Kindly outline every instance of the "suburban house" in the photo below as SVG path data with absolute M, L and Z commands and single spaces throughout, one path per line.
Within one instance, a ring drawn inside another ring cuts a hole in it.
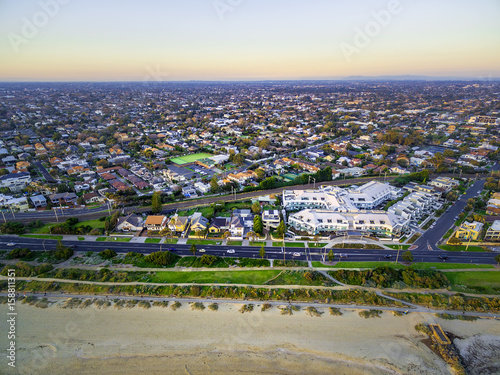
M 146 220 L 145 222 L 145 226 L 148 231 L 159 231 L 165 228 L 167 219 L 167 217 L 163 215 L 149 215 Z
M 20 172 L 18 173 L 9 173 L 0 177 L 0 188 L 9 188 L 10 191 L 14 192 L 18 192 L 25 188 L 31 181 L 30 172 Z
M 187 226 L 189 223 L 189 218 L 185 216 L 179 216 L 176 214 L 169 220 L 168 225 L 169 229 L 173 232 L 182 232 L 186 230 Z
M 495 220 L 490 227 L 486 232 L 484 239 L 488 241 L 500 241 L 500 220 Z
M 458 181 L 448 177 L 441 176 L 436 178 L 429 183 L 430 186 L 434 186 L 447 192 L 453 189 L 453 187 L 458 186 L 459 186 L 459 182 Z
M 262 213 L 262 219 L 264 227 L 268 229 L 272 227 L 272 228 L 276 228 L 279 226 L 280 222 L 280 215 L 278 210 L 264 210 Z
M 195 212 L 191 217 L 191 223 L 190 230 L 193 231 L 203 231 L 207 229 L 209 222 L 200 212 Z
M 116 230 L 121 231 L 142 231 L 144 226 L 144 221 L 141 217 L 134 214 L 130 214 L 127 216 L 118 218 L 118 222 L 116 228 Z
M 466 222 L 462 223 L 462 224 L 457 230 L 455 234 L 456 237 L 461 239 L 470 240 L 478 240 L 482 231 L 484 224 L 476 221 L 471 222 L 473 223 Z
M 85 200 L 85 203 L 88 204 L 99 202 L 104 198 L 101 197 L 97 194 L 93 192 L 92 193 L 88 193 L 82 196 Z
M 41 194 L 38 195 L 30 197 L 30 199 L 32 203 L 35 208 L 42 208 L 47 206 L 47 201 L 45 197 Z
M 221 233 L 226 231 L 230 229 L 230 225 L 231 219 L 228 217 L 217 217 L 213 219 L 212 223 L 209 227 L 209 233 Z
M 251 230 L 253 227 L 253 218 L 254 216 L 249 209 L 235 209 L 231 219 L 230 230 L 232 237 L 243 237 L 245 234 L 245 232 Z
M 49 195 L 49 198 L 52 204 L 56 205 L 63 204 L 67 205 L 76 203 L 77 197 L 75 193 L 57 193 L 59 194 L 55 194 Z

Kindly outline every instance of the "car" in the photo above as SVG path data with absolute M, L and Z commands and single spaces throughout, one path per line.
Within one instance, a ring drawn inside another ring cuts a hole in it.
M 229 249 L 228 248 L 227 253 L 234 254 L 235 252 L 235 250 L 233 249 Z
M 295 252 L 294 251 L 293 256 L 301 256 L 301 253 L 297 252 Z
M 388 254 L 387 254 L 383 256 L 385 257 L 384 258 L 388 259 L 392 258 L 392 255 Z
M 199 252 L 203 252 L 202 253 L 206 252 L 206 249 L 200 249 Z
M 15 246 L 15 243 L 14 243 L 10 242 L 12 243 L 7 243 L 7 246 Z
M 348 255 L 346 254 L 340 254 L 339 257 L 342 258 L 348 258 Z
M 444 260 L 445 260 L 449 257 L 446 255 L 441 255 L 440 254 L 439 259 Z

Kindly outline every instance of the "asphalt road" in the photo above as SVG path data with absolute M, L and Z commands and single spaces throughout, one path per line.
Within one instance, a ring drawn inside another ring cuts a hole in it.
M 437 250 L 437 243 L 443 236 L 454 224 L 456 220 L 455 218 L 460 214 L 467 204 L 467 200 L 474 197 L 483 190 L 485 180 L 478 180 L 467 190 L 466 194 L 461 196 L 449 209 L 449 211 L 443 213 L 439 219 L 435 223 L 434 227 L 427 230 L 414 244 L 420 249 Z
M 48 183 L 57 183 L 57 182 L 47 170 L 40 161 L 38 161 L 33 162 L 33 163 L 42 174 L 45 179 Z
M 76 251 L 86 251 L 99 252 L 105 249 L 112 249 L 118 253 L 136 252 L 146 254 L 161 250 L 169 250 L 179 255 L 192 255 L 190 251 L 191 245 L 175 245 L 143 243 L 86 241 L 62 241 L 66 246 L 73 245 Z M 449 252 L 441 250 L 429 251 L 425 248 L 421 247 L 412 251 L 415 262 L 439 262 L 444 261 L 438 256 L 447 256 L 446 262 L 453 263 L 496 264 L 494 257 L 497 253 L 483 252 Z M 398 250 L 372 249 L 367 250 L 361 249 L 333 249 L 335 256 L 335 261 L 349 262 L 356 261 L 396 261 Z M 280 247 L 265 247 L 266 259 L 314 261 L 322 261 L 325 252 L 321 249 L 286 247 L 284 253 Z M 17 247 L 41 251 L 46 250 L 55 250 L 57 241 L 13 236 L 0 236 L 0 250 L 8 250 Z M 233 246 L 211 245 L 198 245 L 197 250 L 204 249 L 206 254 L 221 256 L 251 258 L 260 258 L 259 254 L 260 246 Z M 346 254 L 348 258 L 340 258 L 338 254 Z M 15 243 L 15 246 L 9 247 L 6 243 Z M 202 255 L 203 253 L 198 250 L 197 255 Z M 403 252 L 400 252 L 399 258 L 401 262 L 401 256 Z M 232 249 L 235 253 L 227 253 Z M 384 258 L 390 254 L 391 258 Z M 300 255 L 293 256 L 294 252 Z

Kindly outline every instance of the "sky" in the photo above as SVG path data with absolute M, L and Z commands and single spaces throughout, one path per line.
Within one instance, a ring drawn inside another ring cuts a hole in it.
M 352 76 L 415 75 L 477 78 L 484 79 L 500 77 L 500 0 L 169 0 L 0 0 L 0 81 L 139 81 L 226 80 L 333 79 Z

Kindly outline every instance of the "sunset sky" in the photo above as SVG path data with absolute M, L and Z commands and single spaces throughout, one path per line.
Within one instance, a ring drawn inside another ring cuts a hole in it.
M 0 81 L 227 80 L 290 79 L 324 79 L 360 75 L 420 75 L 483 78 L 500 76 L 500 0 L 394 0 L 389 1 L 305 0 L 146 0 L 139 1 L 119 0 L 0 0 Z

